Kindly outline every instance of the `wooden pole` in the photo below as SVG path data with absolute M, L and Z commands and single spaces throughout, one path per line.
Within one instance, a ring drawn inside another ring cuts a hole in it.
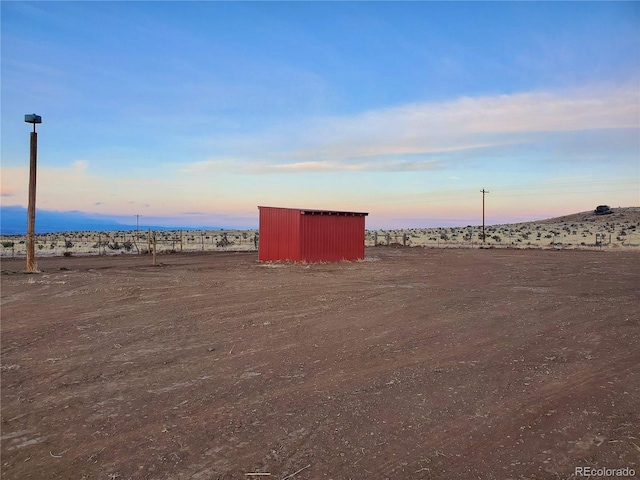
M 148 244 L 147 253 L 151 253 L 151 231 L 149 227 L 148 232 Z
M 37 136 L 34 123 L 34 130 L 30 136 L 30 170 L 29 181 L 28 204 L 27 246 L 27 261 L 26 272 L 37 272 L 37 266 L 35 262 L 35 218 L 36 210 L 35 206 L 36 202 L 36 180 L 37 158 Z
M 153 232 L 153 264 L 155 267 L 156 263 L 157 247 L 156 232 Z
M 183 250 L 183 233 L 181 229 L 180 231 L 180 251 L 182 254 Z
M 484 190 L 484 189 L 480 191 L 483 194 L 482 199 L 482 240 L 484 244 L 485 242 L 485 194 L 489 193 L 490 192 Z

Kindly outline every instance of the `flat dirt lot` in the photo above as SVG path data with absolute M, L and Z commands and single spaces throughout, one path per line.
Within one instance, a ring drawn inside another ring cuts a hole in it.
M 249 473 L 270 473 L 272 479 L 399 479 L 551 479 L 572 477 L 575 467 L 632 468 L 640 475 L 640 254 L 635 252 L 516 250 L 447 250 L 379 247 L 367 249 L 367 261 L 332 264 L 259 264 L 255 252 L 161 255 L 155 268 L 147 256 L 39 258 L 40 275 L 23 274 L 24 260 L 2 260 L 2 417 L 1 478 L 140 479 L 242 479 Z

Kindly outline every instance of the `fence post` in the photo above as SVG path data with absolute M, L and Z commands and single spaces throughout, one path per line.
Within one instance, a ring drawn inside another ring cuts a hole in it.
M 151 253 L 151 231 L 149 227 L 148 232 L 148 244 L 147 253 Z
M 140 254 L 140 250 L 138 244 L 137 246 L 137 241 L 139 241 L 139 235 L 136 234 L 134 237 L 133 233 L 131 236 L 132 240 L 137 252 L 137 254 Z
M 153 235 L 153 264 L 155 267 L 156 263 L 157 247 L 156 233 L 154 230 Z
M 181 229 L 180 231 L 180 251 L 182 254 L 183 250 L 183 233 Z

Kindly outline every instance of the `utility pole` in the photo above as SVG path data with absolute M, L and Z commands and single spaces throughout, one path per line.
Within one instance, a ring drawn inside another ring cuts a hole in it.
M 482 196 L 482 240 L 484 244 L 485 242 L 485 194 L 487 194 L 490 192 L 483 189 L 481 190 Z
M 37 139 L 36 124 L 42 123 L 41 116 L 34 114 L 26 114 L 24 122 L 33 124 L 33 131 L 30 136 L 30 171 L 29 180 L 27 226 L 27 262 L 26 271 L 32 273 L 38 272 L 35 260 L 35 227 L 36 205 L 36 184 L 37 162 Z
M 135 244 L 138 255 L 140 252 L 140 250 L 138 246 L 139 238 L 139 217 L 142 215 L 137 214 L 133 215 L 136 216 L 137 220 L 136 225 L 136 235 Z
M 136 241 L 140 240 L 139 239 L 139 217 L 142 215 L 138 214 L 135 214 L 137 220 L 136 227 L 136 233 L 137 231 L 136 237 Z

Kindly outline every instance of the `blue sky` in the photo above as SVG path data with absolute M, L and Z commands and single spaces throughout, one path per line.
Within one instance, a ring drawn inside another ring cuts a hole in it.
M 490 223 L 515 222 L 589 210 L 602 203 L 617 206 L 640 206 L 640 3 L 636 2 L 113 2 L 5 2 L 1 2 L 2 162 L 2 205 L 27 205 L 29 128 L 23 114 L 36 112 L 44 117 L 39 131 L 38 208 L 53 210 L 76 210 L 130 220 L 138 213 L 151 224 L 257 226 L 257 205 L 367 211 L 369 227 L 410 227 L 481 224 L 481 189 L 487 189 L 487 218 Z

